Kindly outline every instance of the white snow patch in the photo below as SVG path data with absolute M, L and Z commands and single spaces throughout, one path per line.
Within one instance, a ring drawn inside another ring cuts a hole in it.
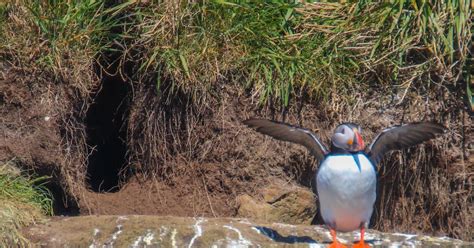
M 150 232 L 148 232 L 143 239 L 143 242 L 147 245 L 151 245 L 154 238 L 154 233 Z
M 95 248 L 99 246 L 96 246 L 96 242 L 95 239 L 92 243 L 92 244 L 89 245 L 89 248 Z
M 374 234 L 369 232 L 365 232 L 364 236 L 364 240 L 376 240 L 378 238 L 377 235 Z M 355 240 L 359 240 L 360 238 L 360 231 L 355 231 L 354 234 L 354 238 Z
M 326 235 L 324 236 L 327 236 L 328 240 L 332 241 L 332 237 L 330 233 L 330 232 L 325 230 L 325 231 L 322 232 Z M 338 236 L 337 235 L 337 240 L 342 243 L 348 243 L 349 241 L 342 238 Z
M 327 238 L 331 241 L 332 241 L 332 237 L 330 233 L 330 232 L 325 229 L 319 232 L 323 232 Z M 346 240 L 338 236 L 337 235 L 337 240 L 342 243 L 348 243 L 350 242 Z
M 329 231 L 325 230 L 324 231 L 320 231 L 323 233 L 324 233 L 324 234 L 328 239 L 332 241 L 332 237 Z
M 161 226 L 160 229 L 160 235 L 159 233 L 160 239 L 166 236 L 168 232 L 168 228 L 164 226 Z
M 437 239 L 444 241 L 458 241 L 458 242 L 461 240 L 451 238 L 446 236 L 442 236 L 444 237 L 440 237 Z
M 243 224 L 247 224 L 251 225 L 252 224 L 248 219 L 244 218 L 245 219 L 242 219 L 238 222 Z
M 279 223 L 275 223 L 274 225 L 281 228 L 293 228 L 296 226 L 289 224 Z
M 251 245 L 252 245 L 251 241 L 247 239 L 245 239 L 241 233 L 237 228 L 227 225 L 223 225 L 223 227 L 233 231 L 237 233 L 238 235 L 238 240 L 233 240 L 229 238 L 228 240 L 230 244 L 230 247 L 247 247 Z
M 138 240 L 135 240 L 131 246 L 132 247 L 134 248 L 139 247 L 140 243 L 141 244 L 143 238 L 144 237 L 140 236 L 136 239 Z
M 173 248 L 177 248 L 176 238 L 177 230 L 175 229 L 174 228 L 171 234 L 171 239 Z
M 152 242 L 154 238 L 154 233 L 149 229 L 148 229 L 145 234 L 144 236 L 139 236 L 136 241 L 132 244 L 132 247 L 142 247 L 142 245 L 152 245 Z
M 122 229 L 123 226 L 121 225 L 119 225 L 115 228 L 118 230 L 114 233 L 113 233 L 112 237 L 112 241 L 115 241 L 117 239 L 118 235 L 122 233 L 123 232 Z
M 120 225 L 117 225 L 116 227 L 116 231 L 112 234 L 111 238 L 107 240 L 103 246 L 104 247 L 113 247 L 114 242 L 116 241 L 119 235 L 123 232 L 122 227 L 124 226 Z M 94 247 L 96 246 L 91 246 Z
M 309 246 L 309 248 L 323 248 L 327 246 L 323 244 L 314 243 L 310 243 Z
M 312 227 L 315 229 L 318 230 L 329 230 L 325 227 L 320 225 L 316 225 Z
M 262 234 L 273 240 L 274 239 L 273 235 L 270 235 L 274 233 L 268 234 L 264 233 L 259 230 L 258 228 L 254 227 L 250 228 L 254 230 L 258 233 L 261 234 Z
M 400 236 L 406 237 L 405 238 L 405 240 L 408 240 L 413 238 L 417 236 L 418 235 L 411 234 L 397 233 L 393 233 L 393 235 Z
M 98 228 L 94 228 L 93 233 L 93 238 L 92 242 L 89 246 L 89 248 L 93 248 L 97 247 L 97 243 L 96 239 L 100 233 L 100 230 Z
M 191 240 L 188 246 L 188 248 L 191 248 L 195 240 L 201 236 L 202 236 L 202 229 L 200 225 L 204 220 L 205 219 L 199 218 L 194 225 L 193 228 L 195 232 L 195 234 Z
M 213 245 L 212 243 L 212 246 L 210 247 L 215 248 L 225 247 L 225 243 L 226 239 L 220 239 L 216 241 L 215 241 Z
M 339 237 L 337 237 L 337 240 L 342 243 L 349 243 L 349 241 Z

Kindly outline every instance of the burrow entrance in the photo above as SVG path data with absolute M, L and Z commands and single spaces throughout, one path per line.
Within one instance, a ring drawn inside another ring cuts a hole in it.
M 86 118 L 87 142 L 90 150 L 89 152 L 87 174 L 87 184 L 89 188 L 95 192 L 117 192 L 120 188 L 120 184 L 122 172 L 127 163 L 127 152 L 126 135 L 127 119 L 130 105 L 128 97 L 132 87 L 118 75 L 108 75 L 104 73 L 100 86 L 93 96 L 93 102 L 88 111 Z
M 59 179 L 54 179 L 49 182 L 45 185 L 49 190 L 53 197 L 53 214 L 57 216 L 59 215 L 68 216 L 79 216 L 80 212 L 79 206 L 72 196 L 67 193 L 62 186 L 58 183 Z

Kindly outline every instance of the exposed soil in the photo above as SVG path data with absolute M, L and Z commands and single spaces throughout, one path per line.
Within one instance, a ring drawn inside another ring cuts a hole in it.
M 243 194 L 257 196 L 258 189 L 272 180 L 292 181 L 308 188 L 316 167 L 310 155 L 301 147 L 266 138 L 243 126 L 240 121 L 252 116 L 264 116 L 311 128 L 326 142 L 333 127 L 343 121 L 356 121 L 366 128 L 366 143 L 382 128 L 405 121 L 434 120 L 444 123 L 449 130 L 446 136 L 414 149 L 389 156 L 380 171 L 379 196 L 372 226 L 382 230 L 435 231 L 466 239 L 471 235 L 465 229 L 472 214 L 468 212 L 471 178 L 474 164 L 469 149 L 473 141 L 473 120 L 464 112 L 462 103 L 455 101 L 457 97 L 442 87 L 431 92 L 442 92 L 436 95 L 422 94 L 431 101 L 422 101 L 415 90 L 407 95 L 407 104 L 399 106 L 388 96 L 375 92 L 359 92 L 353 106 L 340 105 L 338 94 L 329 99 L 310 100 L 302 93 L 289 109 L 271 104 L 261 107 L 251 93 L 231 84 L 213 85 L 209 89 L 214 97 L 198 103 L 191 93 L 177 91 L 165 99 L 159 97 L 154 84 L 136 84 L 115 76 L 100 75 L 85 89 L 75 88 L 60 81 L 48 81 L 53 77 L 0 63 L 0 133 L 0 161 L 12 160 L 23 168 L 30 169 L 36 174 L 51 176 L 50 188 L 55 196 L 55 214 L 139 214 L 228 217 L 237 215 L 236 196 Z M 166 92 L 170 86 L 164 84 L 161 90 Z
M 88 191 L 83 193 L 80 205 L 86 206 L 80 210 L 84 214 L 104 214 L 108 215 L 115 214 L 138 214 L 161 215 L 186 216 L 235 216 L 235 204 L 226 197 L 221 194 L 214 194 L 210 195 L 205 190 L 205 184 L 197 184 L 194 192 L 187 192 L 184 190 L 171 187 L 157 181 L 149 180 L 140 180 L 136 177 L 134 177 L 116 193 L 97 193 Z
M 61 121 L 58 117 L 58 109 L 49 108 L 61 100 L 53 95 L 57 93 L 56 89 L 37 87 L 41 82 L 41 78 L 34 78 L 29 71 L 20 70 L 0 63 L 0 132 L 3 136 L 0 140 L 0 161 L 12 161 L 31 174 L 51 177 L 47 185 L 55 199 L 53 208 L 57 212 L 68 214 L 74 214 L 78 212 L 77 204 L 63 183 L 64 179 L 58 166 L 64 159 L 64 155 L 61 149 L 62 138 L 58 130 Z

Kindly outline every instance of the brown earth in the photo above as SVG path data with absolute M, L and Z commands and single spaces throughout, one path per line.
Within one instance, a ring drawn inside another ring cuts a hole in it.
M 134 177 L 116 193 L 97 193 L 89 191 L 84 192 L 81 198 L 81 205 L 85 208 L 80 211 L 87 214 L 111 215 L 112 214 L 137 214 L 160 215 L 189 216 L 235 216 L 234 204 L 224 197 L 220 196 L 210 198 L 209 195 L 206 195 L 204 190 L 196 190 L 196 194 L 188 194 L 159 182 L 151 180 L 140 180 Z
M 52 176 L 49 186 L 55 197 L 56 214 L 142 214 L 225 217 L 237 216 L 239 207 L 236 197 L 247 194 L 256 200 L 262 198 L 260 190 L 271 182 L 281 180 L 309 187 L 316 167 L 310 155 L 301 147 L 266 138 L 242 126 L 241 121 L 252 116 L 264 116 L 311 128 L 326 142 L 332 129 L 341 121 L 355 121 L 365 127 L 366 142 L 384 127 L 403 122 L 426 120 L 434 120 L 447 126 L 449 132 L 443 137 L 413 149 L 388 156 L 379 171 L 379 195 L 372 227 L 382 230 L 393 230 L 447 234 L 451 236 L 466 239 L 472 239 L 472 213 L 468 209 L 472 199 L 472 173 L 474 165 L 472 153 L 473 131 L 472 117 L 467 115 L 458 95 L 442 86 L 424 91 L 419 87 L 409 91 L 403 104 L 396 102 L 381 89 L 367 92 L 354 87 L 354 103 L 346 106 L 336 93 L 329 99 L 311 99 L 303 93 L 297 95 L 294 105 L 287 109 L 271 103 L 261 107 L 252 93 L 236 85 L 222 83 L 210 86 L 213 98 L 198 103 L 191 93 L 177 91 L 165 99 L 158 97 L 154 84 L 138 84 L 125 80 L 118 76 L 91 76 L 86 88 L 72 77 L 57 78 L 47 73 L 4 62 L 0 67 L 0 161 L 12 161 L 24 169 L 31 169 L 35 174 Z M 166 92 L 169 85 L 164 84 L 162 91 Z M 397 97 L 405 93 L 394 92 Z

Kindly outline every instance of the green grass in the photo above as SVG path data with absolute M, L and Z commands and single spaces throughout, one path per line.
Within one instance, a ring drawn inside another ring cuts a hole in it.
M 164 82 L 171 83 L 171 88 L 193 93 L 195 99 L 204 98 L 212 85 L 224 78 L 254 90 L 262 104 L 271 99 L 279 100 L 283 106 L 289 105 L 292 98 L 298 95 L 307 94 L 314 98 L 328 99 L 335 92 L 349 100 L 354 87 L 400 85 L 406 88 L 418 81 L 427 81 L 434 72 L 449 80 L 459 76 L 470 36 L 469 23 L 470 9 L 468 0 L 424 1 L 412 1 L 398 0 L 377 2 L 363 1 L 344 3 L 314 3 L 302 4 L 291 1 L 247 2 L 206 1 L 198 3 L 151 2 L 144 4 L 129 1 L 113 6 L 106 6 L 104 1 L 89 0 L 83 1 L 66 1 L 62 0 L 34 1 L 26 0 L 0 7 L 0 13 L 8 13 L 11 19 L 1 28 L 7 44 L 0 43 L 0 49 L 21 52 L 26 51 L 20 58 L 35 55 L 34 60 L 38 66 L 52 69 L 56 74 L 76 65 L 74 60 L 93 61 L 103 52 L 121 54 L 123 59 L 134 64 L 134 79 L 140 81 L 154 81 L 159 91 Z M 18 20 L 23 20 L 30 25 L 25 28 Z M 32 54 L 31 45 L 40 51 Z M 24 40 L 28 40 L 30 48 L 25 48 Z
M 14 244 L 18 246 L 28 246 L 29 242 L 20 232 L 21 228 L 41 220 L 45 215 L 52 215 L 52 201 L 50 193 L 42 184 L 46 181 L 46 177 L 34 178 L 21 175 L 19 171 L 10 163 L 6 163 L 0 166 L 0 246 L 4 247 L 8 247 Z
M 470 2 L 466 0 L 447 0 L 443 1 L 407 0 L 376 1 L 364 0 L 341 3 L 297 3 L 293 1 L 199 1 L 191 3 L 183 1 L 128 1 L 109 7 L 104 0 L 49 0 L 45 1 L 19 0 L 0 4 L 0 61 L 7 61 L 33 77 L 41 77 L 37 84 L 58 83 L 71 85 L 74 104 L 86 106 L 98 77 L 93 69 L 96 62 L 112 53 L 131 67 L 128 74 L 134 87 L 144 83 L 155 85 L 160 97 L 173 97 L 172 92 L 179 90 L 192 94 L 196 102 L 206 98 L 226 84 L 235 84 L 247 89 L 264 104 L 273 101 L 285 107 L 292 104 L 295 98 L 304 95 L 323 104 L 336 95 L 344 102 L 354 101 L 353 93 L 376 89 L 377 93 L 392 94 L 392 88 L 413 89 L 434 83 L 448 85 L 450 90 L 467 87 L 455 87 L 461 74 L 471 36 Z M 26 242 L 17 231 L 19 227 L 30 223 L 51 212 L 49 198 L 37 181 L 14 174 L 6 174 L 0 165 L 0 204 L 5 207 L 0 209 L 0 240 Z M 166 83 L 172 91 L 160 91 Z M 58 108 L 70 106 L 59 104 Z
M 469 34 L 467 17 L 469 12 L 469 1 L 406 1 L 398 0 L 382 2 L 361 1 L 357 3 L 320 3 L 304 4 L 275 1 L 271 3 L 237 3 L 214 1 L 197 4 L 165 4 L 140 6 L 122 5 L 116 7 L 115 14 L 123 10 L 129 18 L 124 24 L 123 43 L 131 44 L 128 51 L 141 51 L 134 61 L 140 65 L 140 73 L 143 79 L 149 80 L 151 74 L 158 73 L 157 88 L 165 81 L 171 82 L 174 89 L 182 89 L 189 92 L 205 92 L 214 83 L 223 77 L 237 79 L 243 86 L 253 88 L 258 94 L 262 103 L 273 97 L 280 100 L 284 107 L 288 105 L 291 97 L 299 94 L 302 90 L 314 97 L 328 98 L 333 91 L 348 97 L 353 87 L 367 87 L 370 83 L 408 87 L 415 81 L 425 80 L 432 73 L 442 73 L 449 77 L 457 77 L 464 62 Z
M 104 1 L 87 0 L 83 1 L 69 1 L 57 0 L 39 1 L 23 0 L 16 3 L 10 2 L 0 7 L 0 14 L 4 13 L 6 17 L 5 25 L 0 26 L 0 31 L 5 38 L 0 43 L 0 57 L 14 57 L 20 61 L 14 61 L 19 64 L 29 63 L 33 67 L 52 71 L 57 76 L 80 63 L 93 63 L 100 53 L 109 49 L 112 42 L 113 36 L 110 30 L 120 20 L 107 18 L 105 14 Z
M 33 1 L 25 3 L 31 14 L 31 18 L 35 25 L 35 29 L 38 30 L 39 39 L 46 42 L 48 48 L 47 52 L 41 57 L 42 61 L 49 65 L 60 67 L 62 62 L 69 56 L 73 56 L 77 53 L 81 53 L 86 52 L 88 58 L 95 58 L 103 51 L 107 50 L 110 44 L 111 34 L 110 30 L 118 20 L 113 20 L 106 17 L 104 11 L 104 1 L 89 0 L 83 1 L 72 1 L 51 0 L 47 1 Z

